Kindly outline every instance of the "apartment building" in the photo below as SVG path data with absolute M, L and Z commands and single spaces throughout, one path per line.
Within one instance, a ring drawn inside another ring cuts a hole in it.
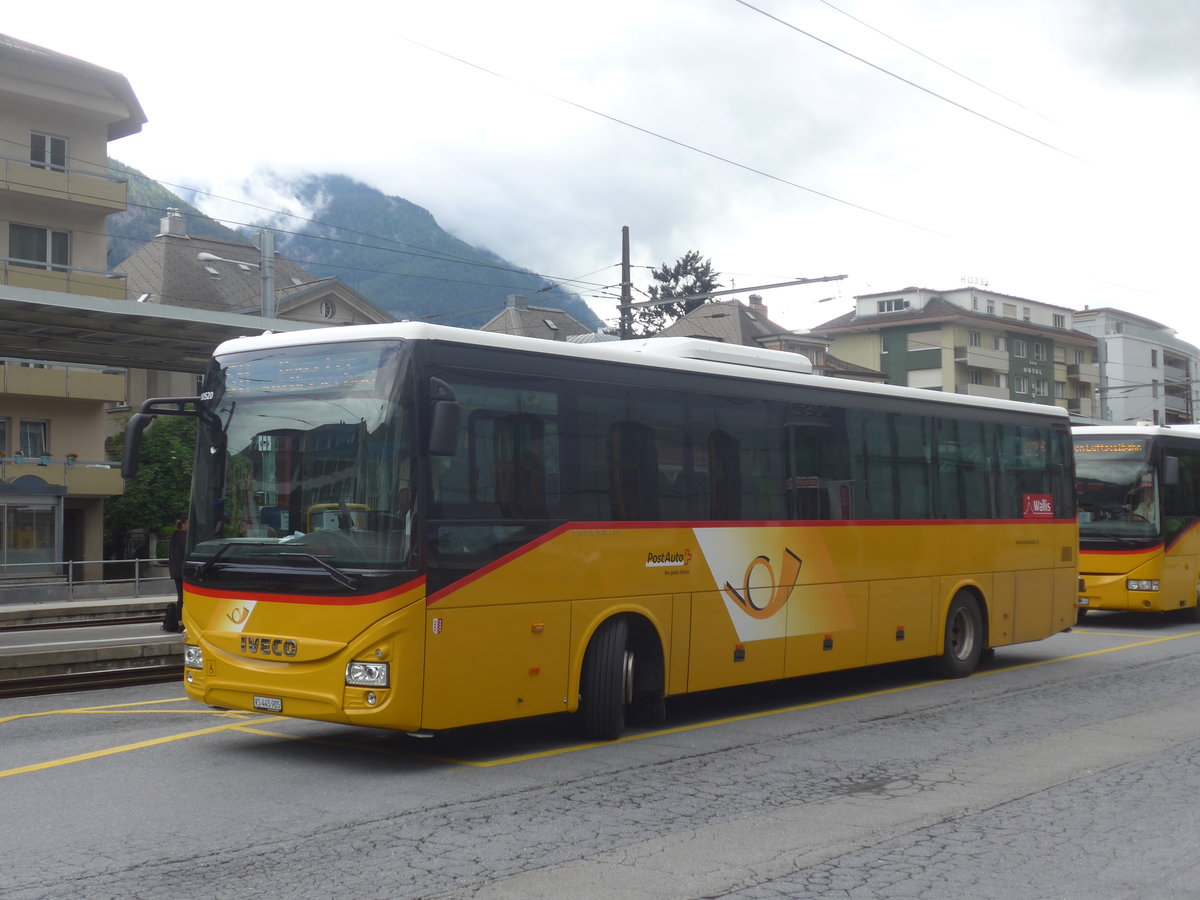
M 146 118 L 126 78 L 118 73 L 0 34 L 0 290 L 11 288 L 124 300 L 125 281 L 106 272 L 106 217 L 126 209 L 126 184 L 107 175 L 107 142 L 139 132 Z M 0 577 L 13 578 L 56 572 L 62 560 L 103 558 L 103 500 L 124 491 L 119 471 L 105 463 L 105 404 L 124 396 L 123 370 L 61 364 L 42 358 L 36 340 L 31 340 L 28 357 L 5 357 L 0 366 Z
M 856 297 L 856 310 L 813 328 L 813 333 L 825 336 L 836 356 L 862 366 L 877 368 L 886 373 L 888 383 L 986 397 L 1059 405 L 1081 421 L 1090 421 L 1095 414 L 1100 375 L 1097 338 L 1076 328 L 1074 310 L 969 286 L 943 291 L 914 287 Z
M 1076 328 L 1097 338 L 1101 368 L 1096 420 L 1118 424 L 1145 422 L 1168 425 L 1194 423 L 1198 409 L 1196 380 L 1200 375 L 1200 349 L 1178 338 L 1174 330 L 1158 322 L 1114 308 L 1085 309 L 1074 314 Z

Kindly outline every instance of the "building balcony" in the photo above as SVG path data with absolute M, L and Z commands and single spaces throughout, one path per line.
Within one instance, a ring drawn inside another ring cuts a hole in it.
M 1070 414 L 1090 418 L 1095 417 L 1096 404 L 1093 398 L 1071 398 L 1061 399 L 1056 400 L 1056 405 L 1066 408 Z
M 1162 370 L 1165 382 L 1178 382 L 1182 383 L 1189 382 L 1189 376 L 1186 368 L 1169 365 L 1164 365 Z
M 65 202 L 74 207 L 86 206 L 105 214 L 125 211 L 127 207 L 127 182 L 103 174 L 75 169 L 58 169 L 33 165 L 29 161 L 0 156 L 0 190 Z
M 1186 415 L 1190 412 L 1190 404 L 1188 398 L 1167 394 L 1164 399 L 1165 403 L 1165 410 Z
M 954 350 L 955 362 L 975 368 L 1004 371 L 1008 372 L 1010 365 L 1008 352 L 973 346 L 956 346 Z
M 1088 363 L 1086 364 L 1068 364 L 1066 367 L 1066 377 L 1089 383 L 1095 384 L 1099 383 L 1099 363 Z
M 84 366 L 22 365 L 20 361 L 0 359 L 0 394 L 15 396 L 33 396 L 100 401 L 110 403 L 124 402 L 126 397 L 125 370 L 105 369 Z
M 24 288 L 122 300 L 127 298 L 125 276 L 81 267 L 59 266 L 48 268 L 7 258 L 0 258 L 4 284 Z
M 955 389 L 956 393 L 985 398 L 1006 400 L 1011 398 L 1010 392 L 1008 388 L 1003 388 L 990 385 L 972 384 L 956 384 Z
M 10 457 L 0 459 L 0 481 L 11 483 L 25 476 L 33 476 L 52 486 L 65 487 L 67 496 L 84 497 L 96 497 L 119 496 L 124 492 L 124 481 L 121 476 L 119 465 L 101 460 L 87 460 L 46 457 L 20 460 Z

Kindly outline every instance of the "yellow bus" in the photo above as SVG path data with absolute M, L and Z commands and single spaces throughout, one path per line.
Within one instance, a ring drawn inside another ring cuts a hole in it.
M 577 713 L 586 736 L 611 740 L 629 724 L 661 722 L 668 696 L 924 657 L 944 676 L 966 676 L 990 648 L 1044 638 L 1075 624 L 1077 533 L 1069 422 L 1059 408 L 817 377 L 803 356 L 682 338 L 574 345 L 405 322 L 244 337 L 219 346 L 200 397 L 148 400 L 127 430 L 126 469 L 135 467 L 137 435 L 157 414 L 197 414 L 199 425 L 185 580 L 185 690 L 203 704 L 422 733 L 549 713 Z
M 1191 621 L 1200 621 L 1200 528 L 1200 428 L 1185 426 L 1077 426 L 1073 430 L 1076 463 L 1080 538 L 1081 614 L 1091 609 L 1143 612 L 1182 611 Z

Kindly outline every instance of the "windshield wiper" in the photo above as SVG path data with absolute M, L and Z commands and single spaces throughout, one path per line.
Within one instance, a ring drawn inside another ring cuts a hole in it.
M 360 576 L 349 574 L 316 555 L 305 552 L 285 552 L 277 554 L 279 557 L 290 558 L 301 558 L 313 561 L 323 568 L 330 576 L 334 580 L 349 590 L 356 590 L 363 584 Z
M 211 558 L 203 563 L 196 575 L 196 580 L 202 583 L 221 558 L 233 545 L 230 541 L 221 545 Z

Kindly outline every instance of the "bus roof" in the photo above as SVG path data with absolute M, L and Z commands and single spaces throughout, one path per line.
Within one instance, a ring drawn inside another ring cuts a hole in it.
M 1153 437 L 1157 436 L 1182 438 L 1200 440 L 1200 426 L 1187 424 L 1181 425 L 1164 425 L 1141 424 L 1137 425 L 1073 425 L 1072 432 L 1082 436 L 1103 436 L 1108 435 L 1128 437 Z
M 930 390 L 813 375 L 807 358 L 783 351 L 745 347 L 702 340 L 658 338 L 579 344 L 414 322 L 388 323 L 311 329 L 242 337 L 223 342 L 215 350 L 214 356 L 271 349 L 357 341 L 399 340 L 453 343 L 475 347 L 486 347 L 580 360 L 584 359 L 670 370 L 712 374 L 782 384 L 795 384 L 851 394 L 900 397 L 952 406 L 998 409 L 1070 420 L 1067 410 L 1055 405 L 977 397 Z

